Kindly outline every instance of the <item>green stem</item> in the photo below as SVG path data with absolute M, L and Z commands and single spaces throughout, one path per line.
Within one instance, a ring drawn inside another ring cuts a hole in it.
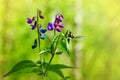
M 47 72 L 47 71 L 49 67 L 49 66 L 51 63 L 55 55 L 55 50 L 56 52 L 57 46 L 60 38 L 60 34 L 58 38 L 55 46 L 51 57 L 47 67 L 45 71 L 45 76 Z
M 39 29 L 40 28 L 39 25 L 39 9 L 37 9 L 37 22 L 36 23 L 38 36 L 38 44 L 39 48 L 38 46 L 39 50 L 39 53 L 41 51 L 40 44 L 40 35 L 41 37 Z M 41 57 L 41 53 L 40 56 L 40 62 L 42 60 Z
M 45 76 L 46 74 L 48 69 L 50 64 L 51 64 L 52 61 L 55 54 L 52 54 L 51 58 L 45 71 Z
M 54 29 L 54 37 L 56 34 L 56 29 Z

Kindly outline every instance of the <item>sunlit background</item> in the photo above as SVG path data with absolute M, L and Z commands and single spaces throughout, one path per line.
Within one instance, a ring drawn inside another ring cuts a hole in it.
M 53 59 L 53 63 L 61 63 L 75 66 L 80 69 L 64 70 L 63 71 L 66 77 L 70 75 L 72 77 L 68 80 L 120 80 L 120 0 L 0 0 L 0 80 L 40 80 L 39 76 L 35 74 L 24 74 L 12 76 L 4 78 L 2 78 L 3 75 L 10 70 L 13 66 L 13 65 L 22 60 L 29 59 L 34 61 L 38 61 L 39 57 L 37 49 L 33 50 L 31 48 L 31 44 L 32 46 L 34 40 L 36 37 L 36 33 L 32 31 L 30 27 L 26 22 L 26 18 L 28 17 L 32 17 L 36 15 L 37 8 L 38 8 L 43 11 L 42 12 L 45 17 L 45 18 L 41 23 L 43 24 L 44 28 L 46 27 L 48 22 L 52 22 L 52 21 L 57 13 L 62 13 L 65 17 L 64 21 L 65 27 L 63 31 L 64 33 L 66 29 L 70 29 L 74 34 L 75 35 L 81 35 L 85 37 L 81 37 L 83 38 L 73 40 L 71 43 L 72 56 L 70 58 L 66 55 L 56 56 L 54 60 Z M 60 78 L 59 76 L 53 73 L 50 73 L 49 76 L 48 80 L 59 80 Z M 42 41 L 43 48 L 48 45 L 48 40 L 44 40 L 46 41 Z M 46 36 L 49 38 L 50 36 L 51 35 Z

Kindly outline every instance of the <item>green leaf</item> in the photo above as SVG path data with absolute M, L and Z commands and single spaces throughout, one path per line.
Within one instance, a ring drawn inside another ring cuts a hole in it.
M 60 69 L 72 68 L 76 68 L 74 67 L 69 66 L 62 64 L 53 64 L 49 66 L 49 70 Z
M 66 77 L 65 77 L 62 79 L 60 80 L 66 80 L 72 77 L 68 76 Z
M 33 62 L 30 60 L 24 60 L 22 61 L 17 63 L 8 73 L 3 76 L 4 77 L 11 75 L 23 73 L 28 73 L 33 72 L 34 68 L 38 66 Z
M 50 69 L 49 71 L 55 72 L 57 74 L 62 78 L 64 78 L 64 75 L 61 70 L 57 69 Z
M 58 55 L 59 55 L 63 53 L 64 52 L 60 51 L 55 53 L 57 54 Z
M 58 48 L 65 52 L 66 53 L 70 56 L 71 52 L 69 51 L 68 46 L 66 43 L 67 42 L 60 41 Z
M 65 36 L 63 35 L 65 34 L 61 34 L 60 33 L 61 39 L 59 42 L 58 49 L 62 50 L 63 51 L 69 55 L 70 57 L 71 52 L 69 50 L 69 44 Z
M 49 46 L 47 47 L 38 54 L 42 54 L 50 52 L 51 47 Z
M 66 46 L 69 51 L 69 44 L 66 38 L 65 40 Z
M 55 35 L 52 40 L 53 44 L 55 42 L 59 35 Z

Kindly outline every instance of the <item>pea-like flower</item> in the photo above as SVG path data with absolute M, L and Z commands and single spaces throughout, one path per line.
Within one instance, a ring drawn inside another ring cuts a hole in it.
M 30 24 L 31 24 L 35 21 L 35 17 L 31 18 L 27 18 L 27 23 Z
M 56 27 L 60 25 L 60 22 L 62 22 L 64 18 L 65 17 L 61 14 L 59 15 L 58 13 L 55 18 L 54 25 Z
M 46 39 L 46 34 L 42 34 L 41 37 L 41 39 L 44 39 L 42 40 Z
M 33 46 L 32 44 L 32 49 L 35 49 L 37 46 L 37 39 L 35 39 L 34 42 Z
M 64 17 L 61 13 L 60 16 L 58 13 L 55 17 L 55 19 L 54 23 L 48 23 L 47 29 L 51 31 L 55 29 L 56 31 L 61 32 L 62 30 L 63 27 L 64 29 L 64 24 L 61 24 L 62 20 L 63 22 Z
M 43 29 L 40 25 L 40 35 L 41 39 L 46 39 L 46 34 L 45 34 L 47 31 L 47 29 Z
M 41 13 L 41 11 L 39 11 L 39 17 L 42 19 L 44 19 L 44 17 Z
M 47 25 L 48 30 L 54 30 L 54 25 L 52 23 L 48 23 L 48 27 Z
M 35 17 L 31 18 L 27 18 L 27 23 L 31 25 L 29 26 L 33 27 L 30 29 L 34 30 L 37 26 L 36 25 Z

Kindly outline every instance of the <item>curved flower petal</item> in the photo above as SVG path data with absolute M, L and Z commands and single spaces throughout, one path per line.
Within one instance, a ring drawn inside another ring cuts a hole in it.
M 61 13 L 61 16 L 64 20 L 64 17 Z
M 30 29 L 34 30 L 37 26 L 32 24 L 29 26 L 33 27 Z
M 63 31 L 62 30 L 62 28 L 58 27 L 56 27 L 56 30 L 59 32 Z
M 46 39 L 46 35 L 44 34 L 45 35 L 41 35 L 41 39 Z
M 27 23 L 30 24 L 34 21 L 33 20 L 29 18 L 27 18 Z
M 31 18 L 27 18 L 27 23 L 30 24 L 34 22 L 35 18 L 34 16 L 31 20 Z
M 59 24 L 60 23 L 54 22 L 54 26 L 57 27 Z
M 45 33 L 47 30 L 42 28 L 41 26 L 40 31 L 41 33 Z
M 54 30 L 54 25 L 52 23 L 48 23 L 48 27 L 47 25 L 48 30 Z
M 44 19 L 44 16 L 40 14 L 39 17 L 42 19 Z
M 35 49 L 37 46 L 37 39 L 35 39 L 33 46 L 32 44 L 32 49 Z
M 59 26 L 60 28 L 64 28 L 64 24 L 60 24 Z

